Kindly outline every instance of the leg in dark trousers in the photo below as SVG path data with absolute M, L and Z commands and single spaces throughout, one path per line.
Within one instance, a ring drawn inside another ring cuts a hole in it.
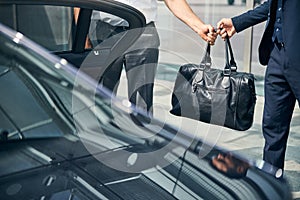
M 100 80 L 100 84 L 111 91 L 115 94 L 117 93 L 117 89 L 119 84 L 121 74 L 123 66 L 123 57 L 120 57 L 106 69 Z
M 153 98 L 153 91 L 155 74 L 156 74 L 158 55 L 158 49 L 143 49 L 127 53 L 125 57 L 125 65 L 126 73 L 128 81 L 128 95 L 129 99 L 132 103 L 145 110 L 151 113 L 152 112 Z
M 263 117 L 263 133 L 265 140 L 264 152 L 263 159 L 267 162 L 273 165 L 282 169 L 284 168 L 284 163 L 288 137 L 290 128 L 290 124 L 295 104 L 296 99 L 288 82 L 285 75 L 285 71 L 287 64 L 286 60 L 285 51 L 283 47 L 277 46 L 275 45 L 270 58 L 267 69 L 265 77 L 265 101 Z
M 126 53 L 124 58 L 124 62 L 128 84 L 128 97 L 130 101 L 138 107 L 145 110 L 150 114 L 152 113 L 153 99 L 153 93 L 154 81 L 156 73 L 159 54 L 159 49 L 160 42 L 158 33 L 153 22 L 147 25 L 142 35 L 132 46 Z

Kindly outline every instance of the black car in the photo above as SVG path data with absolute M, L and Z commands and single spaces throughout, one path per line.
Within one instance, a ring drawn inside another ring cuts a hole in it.
M 137 10 L 113 1 L 61 1 L 54 3 L 54 1 L 35 1 L 35 6 L 31 5 L 33 1 L 0 1 L 0 8 L 12 8 L 12 14 L 25 11 L 24 6 L 29 9 L 37 8 L 33 14 L 40 12 L 45 14 L 40 19 L 54 20 L 50 16 L 58 11 L 61 15 L 69 17 L 71 23 L 63 24 L 59 27 L 69 27 L 70 31 L 66 33 L 53 26 L 50 32 L 67 36 L 64 40 L 47 37 L 29 28 L 21 29 L 23 19 L 28 25 L 27 14 L 19 15 L 10 26 L 23 32 L 17 32 L 1 24 L 0 29 L 0 155 L 0 199 L 58 199 L 198 199 L 292 199 L 289 185 L 278 169 L 261 161 L 253 161 L 227 150 L 205 142 L 202 138 L 161 121 L 150 117 L 126 100 L 117 98 L 104 88 L 98 86 L 98 82 L 84 71 L 78 70 L 77 64 L 93 68 L 93 61 L 86 64 L 85 55 L 92 56 L 91 61 L 95 58 L 100 62 L 98 55 L 102 55 L 103 63 L 107 64 L 139 37 L 139 29 L 144 27 L 144 17 Z M 106 43 L 98 50 L 85 48 L 88 26 L 83 34 L 79 26 L 86 12 L 90 13 L 91 8 L 121 16 L 127 20 L 136 31 L 115 40 L 116 46 Z M 75 24 L 74 7 L 79 8 L 81 13 Z M 38 45 L 27 38 L 26 35 L 43 46 Z M 73 66 L 62 56 L 73 61 Z M 64 23 L 61 16 L 57 22 Z M 115 48 L 119 43 L 122 48 Z M 43 48 L 51 49 L 51 53 Z
M 288 185 L 284 178 L 278 179 L 265 171 L 273 168 L 263 163 L 252 162 L 230 152 L 205 143 L 201 139 L 167 124 L 154 119 L 149 123 L 145 114 L 136 108 L 127 101 L 114 98 L 109 91 L 98 87 L 95 81 L 68 64 L 66 60 L 58 58 L 48 53 L 42 48 L 29 41 L 21 33 L 15 32 L 1 25 L 0 30 L 1 53 L 0 66 L 0 90 L 2 94 L 0 101 L 0 125 L 1 129 L 0 158 L 0 193 L 1 199 L 160 199 L 290 199 L 291 195 Z

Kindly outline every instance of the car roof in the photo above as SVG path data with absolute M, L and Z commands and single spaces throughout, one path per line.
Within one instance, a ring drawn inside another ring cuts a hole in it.
M 132 28 L 136 28 L 145 26 L 146 22 L 144 15 L 138 10 L 128 5 L 112 0 L 2 0 L 4 1 L 0 1 L 0 5 L 11 5 L 15 4 L 24 5 L 56 5 L 65 6 L 80 7 L 89 9 L 93 9 L 105 12 L 113 13 L 120 17 L 128 20 L 133 22 L 132 24 Z M 120 11 L 120 7 L 122 8 Z

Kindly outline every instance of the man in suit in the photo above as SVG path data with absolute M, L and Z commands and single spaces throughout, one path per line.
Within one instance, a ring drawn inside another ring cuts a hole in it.
M 228 34 L 229 37 L 247 28 L 267 20 L 266 26 L 259 48 L 259 60 L 262 65 L 267 65 L 265 77 L 265 98 L 262 127 L 265 140 L 263 160 L 283 170 L 284 166 L 285 155 L 291 120 L 295 104 L 297 99 L 299 105 L 300 97 L 300 42 L 300 17 L 299 13 L 300 7 L 300 0 L 268 0 L 259 6 L 240 15 L 230 18 L 221 19 L 218 23 L 219 33 L 224 39 Z

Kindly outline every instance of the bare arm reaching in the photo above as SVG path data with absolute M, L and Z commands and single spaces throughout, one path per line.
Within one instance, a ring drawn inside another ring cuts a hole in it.
M 214 43 L 217 37 L 217 33 L 215 33 L 213 26 L 204 23 L 193 11 L 189 5 L 186 1 L 187 0 L 164 0 L 165 3 L 169 9 L 175 16 L 186 24 L 200 36 L 203 40 L 207 41 L 211 44 L 215 44 Z

